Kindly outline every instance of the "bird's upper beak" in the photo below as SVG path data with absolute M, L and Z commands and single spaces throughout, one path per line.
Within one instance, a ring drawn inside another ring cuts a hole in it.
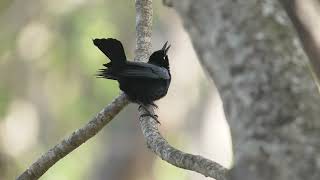
M 165 53 L 166 55 L 168 51 L 171 46 L 172 45 L 167 46 L 168 42 L 169 41 L 167 41 L 162 48 L 162 49 Z

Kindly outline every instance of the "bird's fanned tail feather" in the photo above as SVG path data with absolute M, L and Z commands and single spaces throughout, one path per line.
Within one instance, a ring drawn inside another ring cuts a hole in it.
M 94 45 L 100 49 L 110 60 L 111 62 L 102 65 L 107 68 L 101 69 L 99 70 L 96 75 L 99 78 L 103 78 L 117 80 L 117 78 L 114 72 L 118 71 L 124 66 L 126 62 L 126 58 L 124 50 L 122 45 L 121 42 L 115 39 L 110 38 L 106 39 L 102 38 L 104 39 L 94 39 L 93 41 Z
M 100 49 L 111 61 L 111 64 L 110 63 L 106 64 L 103 64 L 107 67 L 110 66 L 110 67 L 112 66 L 113 69 L 118 69 L 125 64 L 126 60 L 126 56 L 122 45 L 121 42 L 115 39 L 110 38 L 106 39 L 102 38 L 104 39 L 94 39 L 93 41 L 94 45 Z
M 112 67 L 112 63 L 106 63 L 108 64 L 103 64 L 103 66 L 107 67 L 105 68 L 99 69 L 96 75 L 98 79 L 99 78 L 103 78 L 117 80 L 117 77 L 113 74 Z

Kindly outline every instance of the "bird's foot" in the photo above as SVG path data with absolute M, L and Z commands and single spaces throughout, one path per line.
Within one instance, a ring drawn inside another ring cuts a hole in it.
M 146 111 L 150 113 L 147 107 L 148 106 L 142 105 L 144 104 L 139 104 L 138 110 L 140 110 L 142 108 Z
M 151 103 L 150 105 L 157 109 L 158 109 L 158 107 L 155 103 Z
M 158 124 L 161 124 L 159 120 L 158 122 L 158 115 L 149 113 L 144 113 L 146 114 L 143 114 L 139 117 L 150 117 L 154 119 Z
M 138 109 L 144 108 L 147 112 L 148 110 L 148 109 L 146 105 L 142 104 L 139 103 L 139 108 Z M 155 103 L 151 103 L 150 105 L 157 109 L 158 109 L 158 107 Z
M 143 114 L 139 117 L 147 117 L 148 116 L 154 119 L 158 124 L 162 124 L 158 121 L 158 115 L 154 114 L 151 113 L 145 105 L 141 104 L 140 105 L 138 109 L 140 110 L 142 108 L 146 111 L 148 112 Z

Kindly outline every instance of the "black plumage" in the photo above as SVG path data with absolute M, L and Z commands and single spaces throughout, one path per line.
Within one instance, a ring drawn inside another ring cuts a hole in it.
M 160 50 L 154 52 L 150 57 L 148 63 L 128 61 L 125 54 L 123 47 L 120 41 L 115 39 L 109 38 L 107 39 L 94 39 L 93 41 L 94 45 L 98 47 L 111 61 L 110 63 L 104 64 L 105 68 L 101 69 L 98 73 L 98 77 L 115 80 L 119 81 L 119 86 L 122 91 L 126 93 L 130 100 L 143 106 L 151 105 L 155 105 L 154 101 L 164 97 L 167 93 L 171 80 L 171 76 L 169 66 L 169 61 L 167 53 L 170 47 L 171 46 L 167 46 L 167 41 L 164 45 Z

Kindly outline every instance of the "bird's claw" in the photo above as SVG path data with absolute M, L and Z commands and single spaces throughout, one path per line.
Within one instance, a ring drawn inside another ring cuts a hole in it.
M 140 104 L 138 109 L 141 110 L 139 109 L 144 108 L 147 112 L 148 110 L 148 109 L 146 105 Z M 151 103 L 150 105 L 157 109 L 158 109 L 158 107 L 155 103 Z
M 141 108 L 142 108 L 147 111 L 149 112 L 147 107 L 145 105 L 141 104 L 140 104 L 138 108 L 139 111 Z
M 141 104 L 140 105 L 138 109 L 140 110 L 142 108 L 146 111 L 148 112 L 143 114 L 139 117 L 147 117 L 148 116 L 154 119 L 158 124 L 162 124 L 158 121 L 158 115 L 154 114 L 151 113 L 145 105 Z M 157 104 L 156 106 L 153 102 L 151 105 L 157 107 Z
M 158 107 L 155 103 L 151 103 L 150 105 L 157 109 L 158 109 Z
M 146 114 L 143 114 L 139 117 L 150 117 L 154 119 L 158 124 L 161 124 L 159 120 L 158 122 L 158 115 L 149 113 L 144 113 Z

